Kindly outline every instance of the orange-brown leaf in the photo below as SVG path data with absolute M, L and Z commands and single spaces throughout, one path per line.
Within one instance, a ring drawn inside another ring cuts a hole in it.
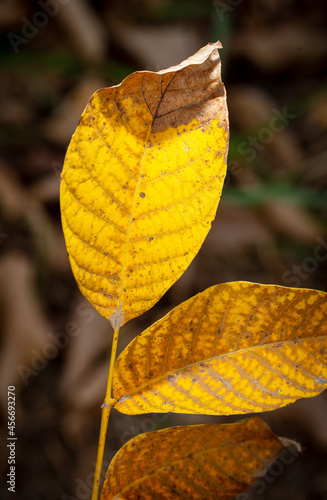
M 268 467 L 285 448 L 281 442 L 260 418 L 256 417 L 246 421 L 222 425 L 200 425 L 177 427 L 139 435 L 125 444 L 114 457 L 109 467 L 100 500 L 124 499 L 129 500 L 171 500 L 175 499 L 214 500 L 227 500 L 233 498 L 257 482 L 266 472 Z
M 233 282 L 212 287 L 183 303 L 132 341 L 121 354 L 116 363 L 113 383 L 116 408 L 123 413 L 136 414 L 151 412 L 170 412 L 215 414 L 236 414 L 271 410 L 284 406 L 301 398 L 318 395 L 327 385 L 327 294 L 319 291 L 240 282 Z

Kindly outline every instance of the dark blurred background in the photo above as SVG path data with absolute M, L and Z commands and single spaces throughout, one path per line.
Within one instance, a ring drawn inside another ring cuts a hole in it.
M 216 283 L 241 280 L 327 290 L 326 151 L 327 113 L 327 3 L 323 0 L 302 1 L 288 0 L 38 0 L 1 0 L 0 5 L 1 52 L 0 97 L 0 229 L 1 435 L 2 498 L 26 500 L 90 499 L 100 419 L 100 406 L 104 396 L 112 331 L 110 325 L 91 308 L 79 293 L 70 269 L 61 228 L 58 198 L 60 175 L 67 145 L 89 97 L 99 88 L 116 84 L 132 71 L 146 69 L 156 71 L 180 62 L 210 41 L 220 40 L 225 48 L 220 51 L 230 111 L 231 136 L 228 173 L 218 213 L 209 236 L 189 269 L 152 310 L 126 325 L 121 333 L 120 350 L 138 333 L 182 301 Z M 245 499 L 327 500 L 327 393 L 263 415 L 277 434 L 299 440 L 306 450 L 293 463 L 274 469 L 261 488 L 254 488 Z M 169 415 L 124 416 L 113 410 L 105 459 L 108 465 L 114 451 L 134 435 L 176 424 L 231 421 L 235 418 Z M 7 386 L 16 386 L 17 446 L 16 493 L 7 492 Z

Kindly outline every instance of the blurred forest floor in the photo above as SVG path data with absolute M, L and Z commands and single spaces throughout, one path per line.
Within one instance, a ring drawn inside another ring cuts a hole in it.
M 231 133 L 229 171 L 215 222 L 201 250 L 185 274 L 148 313 L 126 325 L 121 334 L 120 350 L 138 333 L 182 301 L 216 283 L 239 280 L 327 290 L 327 233 L 326 210 L 327 176 L 327 3 L 323 0 L 304 1 L 286 0 L 155 0 L 44 0 L 36 1 L 2 0 L 0 7 L 1 53 L 0 96 L 0 230 L 1 434 L 0 469 L 7 474 L 7 385 L 17 386 L 17 494 L 8 493 L 6 479 L 1 483 L 1 498 L 26 500 L 89 499 L 100 423 L 100 406 L 104 398 L 112 327 L 90 307 L 79 293 L 70 269 L 61 228 L 58 197 L 61 170 L 67 145 L 89 97 L 99 88 L 116 84 L 134 70 L 157 70 L 179 63 L 210 41 L 220 40 L 225 48 L 220 51 L 230 113 Z M 327 500 L 327 391 L 321 396 L 263 415 L 276 433 L 300 440 L 305 448 L 304 454 L 275 476 L 262 493 L 254 488 L 248 499 Z M 234 418 L 170 415 L 127 417 L 113 410 L 105 461 L 126 441 L 138 433 L 184 423 L 226 422 Z

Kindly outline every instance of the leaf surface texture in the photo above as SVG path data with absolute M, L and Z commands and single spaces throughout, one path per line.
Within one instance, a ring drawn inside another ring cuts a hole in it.
M 279 440 L 262 420 L 257 417 L 245 421 L 232 424 L 214 425 L 200 425 L 177 427 L 139 435 L 124 445 L 114 457 L 109 467 L 100 500 L 124 499 L 129 500 L 143 499 L 147 500 L 154 499 L 158 500 L 189 499 L 199 500 L 214 499 L 226 500 L 233 498 L 257 482 L 258 478 L 266 473 L 268 467 L 285 448 Z
M 327 337 L 326 316 L 327 294 L 319 291 L 240 282 L 235 282 L 214 286 L 181 304 L 138 336 L 126 347 L 117 360 L 114 373 L 113 386 L 117 411 L 128 414 L 138 414 L 150 412 L 171 412 L 225 415 L 273 410 L 305 397 L 315 396 L 327 388 Z
M 63 170 L 60 196 L 63 228 L 72 269 L 79 287 L 91 304 L 117 328 L 150 308 L 181 275 L 197 253 L 214 219 L 226 171 L 226 160 L 228 144 L 228 120 L 225 90 L 220 78 L 220 60 L 217 48 L 221 46 L 219 42 L 206 46 L 193 56 L 179 65 L 157 73 L 148 71 L 132 73 L 120 85 L 99 90 L 90 98 L 68 149 Z

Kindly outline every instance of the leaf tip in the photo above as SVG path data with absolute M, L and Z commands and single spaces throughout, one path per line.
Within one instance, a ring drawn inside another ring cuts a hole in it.
M 297 454 L 298 455 L 303 452 L 303 448 L 302 448 L 301 444 L 294 440 L 288 438 L 282 437 L 278 437 L 279 440 L 286 449 L 291 449 L 293 450 L 293 454 Z

